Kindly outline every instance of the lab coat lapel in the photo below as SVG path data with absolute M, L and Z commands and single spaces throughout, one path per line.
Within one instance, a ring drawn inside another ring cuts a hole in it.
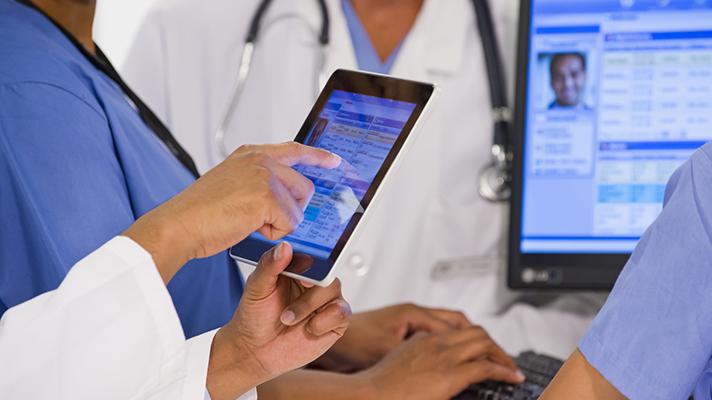
M 341 0 L 327 0 L 328 9 L 331 23 L 330 38 L 330 42 L 326 57 L 324 70 L 328 76 L 337 69 L 357 69 L 356 58 L 352 41 L 350 34 L 342 8 Z
M 412 79 L 430 81 L 443 76 L 450 76 L 461 67 L 466 46 L 466 40 L 469 30 L 474 29 L 472 22 L 474 18 L 474 13 L 462 13 L 463 9 L 471 10 L 472 6 L 468 0 L 426 0 L 420 13 L 414 25 L 403 44 L 392 71 L 392 75 Z

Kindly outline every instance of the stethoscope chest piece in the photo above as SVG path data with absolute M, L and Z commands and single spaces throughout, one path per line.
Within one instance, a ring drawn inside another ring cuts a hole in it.
M 509 183 L 509 176 L 507 170 L 499 166 L 495 163 L 491 163 L 484 167 L 480 173 L 479 192 L 480 196 L 486 200 L 493 202 L 504 202 L 510 199 L 511 193 L 511 189 Z

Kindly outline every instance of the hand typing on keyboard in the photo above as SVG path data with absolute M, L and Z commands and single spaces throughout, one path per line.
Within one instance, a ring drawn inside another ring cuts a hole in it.
M 531 352 L 525 352 L 515 359 L 516 363 L 526 376 L 526 381 L 518 385 L 514 385 L 495 381 L 488 381 L 478 384 L 473 385 L 464 392 L 457 396 L 454 400 L 533 400 L 538 399 L 546 387 L 556 374 L 562 365 L 562 361 L 557 359 Z
M 398 398 L 439 399 L 451 398 L 473 383 L 494 380 L 515 384 L 522 383 L 525 378 L 514 362 L 489 336 L 481 327 L 470 327 L 441 334 L 418 333 L 390 353 L 372 368 L 362 373 L 366 380 L 371 383 L 374 389 L 374 398 L 394 399 Z

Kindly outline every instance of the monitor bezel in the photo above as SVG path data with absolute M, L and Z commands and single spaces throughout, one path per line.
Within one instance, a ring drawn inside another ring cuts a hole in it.
M 520 7 L 517 60 L 517 77 L 512 148 L 514 153 L 512 168 L 512 195 L 510 203 L 510 218 L 508 272 L 508 286 L 513 289 L 560 290 L 579 290 L 606 291 L 612 288 L 620 272 L 630 256 L 630 253 L 522 253 L 521 248 L 521 233 L 525 154 L 525 132 L 527 124 L 527 109 L 531 43 L 531 27 L 533 15 L 532 0 L 522 0 Z M 533 281 L 522 279 L 525 272 L 535 276 Z

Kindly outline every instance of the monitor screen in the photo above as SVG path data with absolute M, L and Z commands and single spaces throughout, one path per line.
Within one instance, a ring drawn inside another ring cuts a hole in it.
M 308 254 L 323 259 L 328 258 L 356 212 L 363 212 L 360 204 L 417 106 L 413 103 L 340 90 L 334 90 L 310 128 L 304 143 L 310 146 L 326 149 L 340 156 L 343 161 L 338 168 L 331 170 L 314 167 L 296 166 L 296 170 L 314 182 L 315 192 L 304 213 L 304 220 L 295 231 L 282 239 L 291 243 L 296 252 Z M 266 241 L 258 232 L 251 237 Z
M 667 181 L 675 169 L 712 136 L 712 0 L 530 0 L 527 70 L 525 94 L 519 247 L 521 254 L 624 254 L 632 251 L 640 237 L 660 212 Z

